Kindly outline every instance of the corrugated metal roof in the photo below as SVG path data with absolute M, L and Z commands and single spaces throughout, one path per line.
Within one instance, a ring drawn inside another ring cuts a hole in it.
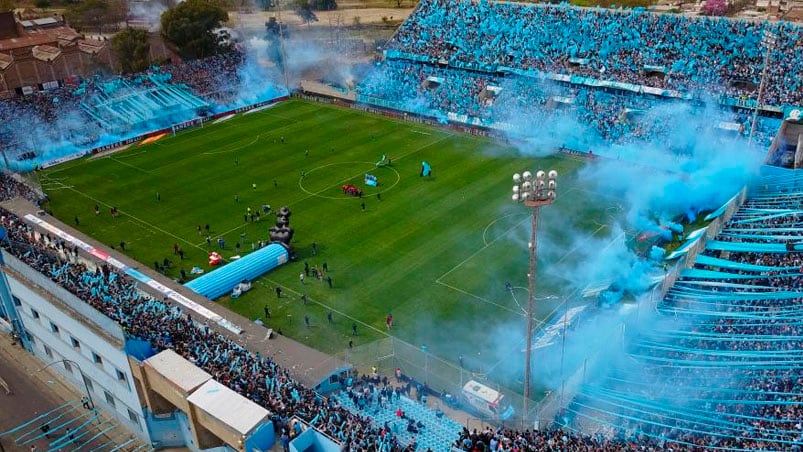
M 178 354 L 171 350 L 167 349 L 145 360 L 144 364 L 149 366 L 185 392 L 188 393 L 202 385 L 204 383 L 212 379 L 212 376 Z
M 48 25 L 57 24 L 60 22 L 54 18 L 50 17 L 44 17 L 46 18 L 42 18 L 34 19 L 32 22 L 37 25 Z
M 267 410 L 248 399 L 214 380 L 210 380 L 190 395 L 187 400 L 208 414 L 244 436 L 250 432 L 267 418 L 269 414 Z

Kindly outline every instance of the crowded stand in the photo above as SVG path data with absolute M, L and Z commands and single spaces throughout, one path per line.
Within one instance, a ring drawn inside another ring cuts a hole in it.
M 796 450 L 803 439 L 803 375 L 799 361 L 803 312 L 798 309 L 803 285 L 803 253 L 793 248 L 803 241 L 800 234 L 803 194 L 797 193 L 778 197 L 778 193 L 752 196 L 725 226 L 693 270 L 705 272 L 684 274 L 658 307 L 664 318 L 627 341 L 627 359 L 617 362 L 612 374 L 586 384 L 550 427 L 539 430 L 515 430 L 507 428 L 464 429 L 449 439 L 453 448 L 469 451 L 640 450 Z M 439 442 L 416 440 L 434 431 L 434 421 L 409 398 L 411 390 L 391 386 L 386 378 L 362 379 L 327 399 L 296 382 L 289 372 L 269 358 L 250 352 L 204 324 L 197 323 L 170 302 L 155 299 L 138 290 L 135 282 L 105 265 L 98 266 L 80 257 L 78 251 L 58 238 L 35 232 L 32 226 L 3 209 L 0 220 L 9 233 L 3 248 L 121 325 L 128 337 L 149 341 L 156 350 L 170 348 L 213 375 L 215 379 L 270 410 L 278 431 L 286 431 L 292 437 L 300 432 L 292 418 L 298 418 L 352 450 L 423 450 Z M 0 199 L 20 196 L 37 202 L 37 194 L 9 175 L 0 175 Z M 743 251 L 740 247 L 756 244 L 773 247 L 771 252 Z
M 641 9 L 623 10 L 579 8 L 562 5 L 539 5 L 503 2 L 424 0 L 398 30 L 386 47 L 389 56 L 488 72 L 495 72 L 513 69 L 580 76 L 673 90 L 685 93 L 723 94 L 735 97 L 756 98 L 766 50 L 763 39 L 765 31 L 775 36 L 775 45 L 771 47 L 763 105 L 803 104 L 803 28 L 793 24 L 752 21 L 734 21 L 723 18 L 703 17 L 693 18 L 676 14 L 652 14 Z
M 716 105 L 712 106 L 656 96 L 568 83 L 512 74 L 502 75 L 449 68 L 409 61 L 387 59 L 356 88 L 369 102 L 384 103 L 400 110 L 447 120 L 462 117 L 484 127 L 500 128 L 513 134 L 535 130 L 554 131 L 567 147 L 583 150 L 602 144 L 648 143 L 670 149 L 686 150 L 702 131 L 718 134 L 725 138 L 749 135 L 751 127 L 752 111 Z M 768 147 L 781 124 L 781 119 L 759 116 L 755 135 L 756 143 Z M 683 132 L 694 132 L 681 138 L 675 132 L 677 124 L 684 124 Z M 726 130 L 720 128 L 723 123 L 732 127 Z
M 146 131 L 169 127 L 175 124 L 236 103 L 242 93 L 238 90 L 241 74 L 238 70 L 244 58 L 240 52 L 233 51 L 203 59 L 152 67 L 143 73 L 111 77 L 96 76 L 83 79 L 71 78 L 57 88 L 0 101 L 0 141 L 13 167 L 29 170 L 44 162 L 87 149 L 113 143 Z
M 212 99 L 218 103 L 225 104 L 232 102 L 237 94 L 236 89 L 239 83 L 237 77 L 238 73 L 237 69 L 243 64 L 244 57 L 240 52 L 232 51 L 208 58 L 188 61 L 177 64 L 163 66 L 162 70 L 172 75 L 172 83 L 183 84 L 190 87 L 194 93 L 206 99 Z
M 577 396 L 558 419 L 560 423 L 587 431 L 596 429 L 634 440 L 646 439 L 667 448 L 673 445 L 692 450 L 800 450 L 803 442 L 803 368 L 801 361 L 803 326 L 803 248 L 800 235 L 803 195 L 798 189 L 772 189 L 771 178 L 767 177 L 713 239 L 707 242 L 705 251 L 696 257 L 693 267 L 682 271 L 678 280 L 658 306 L 659 317 L 647 327 L 630 336 L 626 342 L 626 356 L 615 363 L 605 377 L 583 385 Z
M 290 428 L 292 418 L 296 417 L 354 451 L 401 451 L 410 446 L 401 444 L 392 432 L 374 425 L 361 413 L 350 412 L 334 399 L 326 398 L 295 381 L 288 370 L 279 366 L 270 358 L 252 353 L 204 324 L 198 323 L 169 302 L 152 298 L 138 289 L 135 282 L 106 265 L 98 266 L 80 257 L 77 249 L 57 237 L 35 232 L 32 226 L 4 209 L 0 209 L 0 221 L 7 232 L 7 238 L 2 245 L 5 250 L 121 325 L 128 338 L 148 341 L 156 351 L 170 348 L 212 375 L 216 380 L 269 410 L 278 433 L 286 430 L 291 437 L 301 432 Z M 36 196 L 7 175 L 0 178 L 0 194 L 5 199 L 21 195 L 30 199 Z

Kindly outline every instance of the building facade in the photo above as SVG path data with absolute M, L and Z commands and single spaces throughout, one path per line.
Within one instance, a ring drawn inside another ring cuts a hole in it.
M 27 334 L 25 338 L 20 338 L 27 349 L 42 361 L 42 371 L 46 366 L 56 371 L 78 389 L 86 392 L 94 405 L 112 417 L 146 443 L 151 443 L 140 398 L 137 393 L 130 365 L 125 350 L 125 340 L 122 328 L 40 273 L 37 272 L 3 250 L 5 276 L 0 284 L 6 285 L 12 302 L 5 303 L 6 311 L 15 310 L 11 315 L 19 319 Z

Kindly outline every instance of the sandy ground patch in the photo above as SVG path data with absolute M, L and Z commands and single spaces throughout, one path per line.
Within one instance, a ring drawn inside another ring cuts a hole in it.
M 412 12 L 413 8 L 367 8 L 365 9 L 351 9 L 331 11 L 319 11 L 315 13 L 319 20 L 310 24 L 310 27 L 335 25 L 339 23 L 346 26 L 354 25 L 354 17 L 359 17 L 360 24 L 371 24 L 382 23 L 383 17 L 396 21 L 406 19 Z M 264 27 L 265 22 L 275 14 L 271 12 L 255 12 L 251 13 L 229 12 L 230 21 L 239 26 L 250 28 L 257 27 Z M 291 25 L 304 25 L 299 16 L 291 11 L 282 11 L 281 20 Z

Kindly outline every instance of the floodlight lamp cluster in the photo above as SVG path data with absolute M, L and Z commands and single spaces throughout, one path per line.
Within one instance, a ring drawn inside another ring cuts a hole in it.
M 547 172 L 540 170 L 533 175 L 530 171 L 526 171 L 521 174 L 517 173 L 513 175 L 512 199 L 514 202 L 535 203 L 548 203 L 554 201 L 556 194 L 556 181 L 558 173 L 554 169 Z

